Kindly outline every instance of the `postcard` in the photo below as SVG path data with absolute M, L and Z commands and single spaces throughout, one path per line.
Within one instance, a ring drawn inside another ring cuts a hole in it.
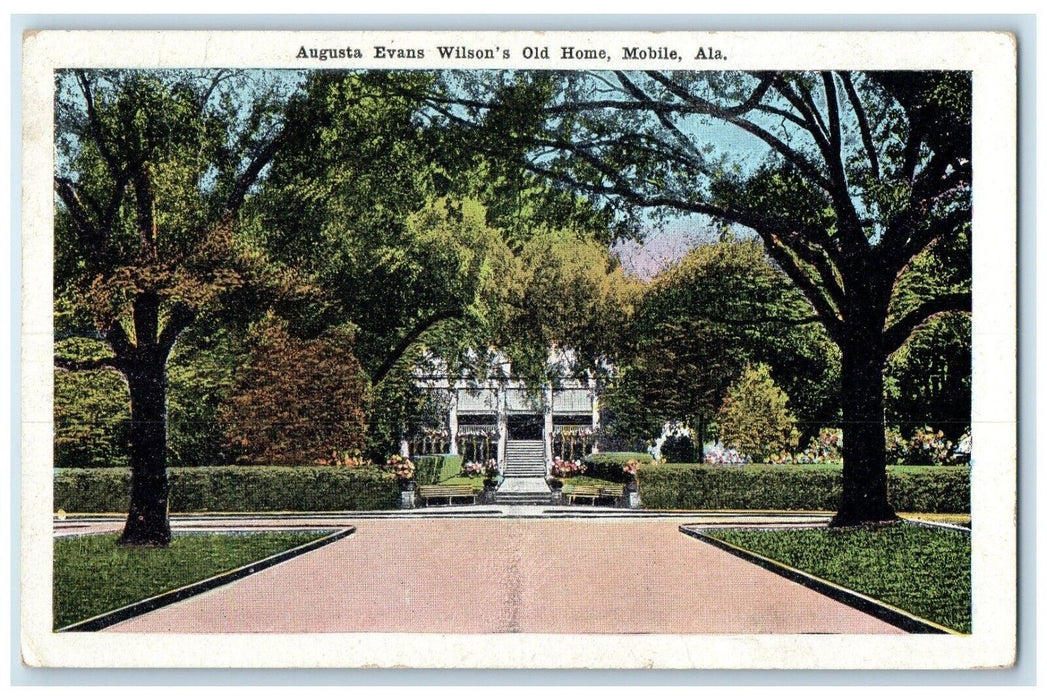
M 993 32 L 40 31 L 23 36 L 21 653 L 25 665 L 46 667 L 393 668 L 936 669 L 1009 668 L 1016 659 L 1016 39 Z

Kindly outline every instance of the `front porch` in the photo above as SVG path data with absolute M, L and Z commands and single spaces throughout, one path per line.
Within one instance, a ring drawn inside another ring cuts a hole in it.
M 446 412 L 443 429 L 427 431 L 404 444 L 404 453 L 410 455 L 442 453 L 460 456 L 467 462 L 484 463 L 495 460 L 502 475 L 507 478 L 545 477 L 549 475 L 555 460 L 576 461 L 597 450 L 596 433 L 601 424 L 595 382 L 590 379 L 566 382 L 558 389 L 548 385 L 539 391 L 529 388 L 518 380 L 506 380 L 483 386 L 456 387 L 443 380 L 430 388 L 445 397 Z

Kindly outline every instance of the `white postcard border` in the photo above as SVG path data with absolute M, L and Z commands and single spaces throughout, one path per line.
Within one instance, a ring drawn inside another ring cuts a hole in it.
M 29 33 L 24 40 L 23 105 L 22 506 L 22 653 L 29 665 L 97 667 L 180 666 L 203 667 L 710 668 L 988 668 L 1008 665 L 1014 661 L 1016 633 L 1016 404 L 1015 49 L 1010 34 L 983 32 L 446 32 L 50 32 Z M 53 70 L 60 67 L 416 68 L 482 68 L 849 69 L 956 69 L 974 71 L 974 199 L 973 432 L 972 478 L 974 633 L 968 637 L 917 635 L 895 638 L 874 636 L 716 635 L 425 635 L 421 634 L 231 635 L 153 635 L 55 634 L 51 632 L 52 366 Z M 423 47 L 464 40 L 469 43 L 510 49 L 510 58 L 481 63 L 433 59 L 374 59 L 372 46 Z M 688 57 L 700 46 L 721 47 L 727 59 L 700 63 L 671 60 L 622 61 L 619 49 L 624 44 L 667 46 Z M 521 58 L 523 46 L 567 46 L 608 51 L 609 59 L 587 62 L 557 58 L 539 65 Z M 364 48 L 364 59 L 319 61 L 294 58 L 302 46 L 339 47 L 344 45 Z

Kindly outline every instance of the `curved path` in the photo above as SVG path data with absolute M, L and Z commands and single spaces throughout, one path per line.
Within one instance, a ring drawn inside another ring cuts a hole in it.
M 615 633 L 709 634 L 714 633 L 902 633 L 899 629 L 685 535 L 677 527 L 697 518 L 529 519 L 436 517 L 432 518 L 344 519 L 358 527 L 355 535 L 220 588 L 109 628 L 111 632 L 187 632 L 232 633 L 257 632 Z

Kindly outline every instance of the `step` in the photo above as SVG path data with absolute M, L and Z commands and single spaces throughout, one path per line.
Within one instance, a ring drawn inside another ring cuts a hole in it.
M 553 500 L 551 494 L 515 494 L 500 496 L 496 494 L 494 500 L 494 504 L 513 505 L 545 505 L 552 504 Z

